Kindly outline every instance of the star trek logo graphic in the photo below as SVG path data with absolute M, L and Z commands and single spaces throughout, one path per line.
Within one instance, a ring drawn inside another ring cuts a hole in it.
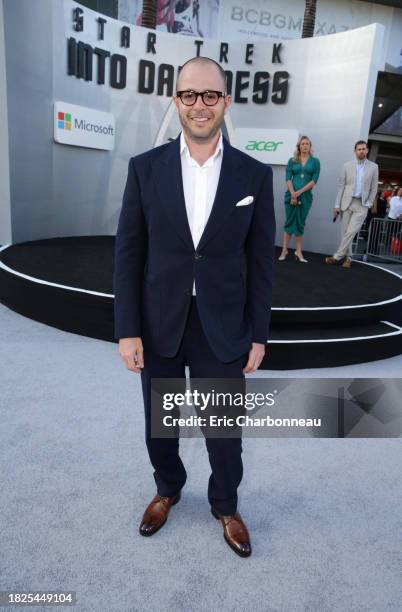
M 71 115 L 70 113 L 58 112 L 58 125 L 59 129 L 67 130 L 71 130 Z
M 156 147 L 168 142 L 175 140 L 182 129 L 173 101 L 171 101 L 163 117 L 157 133 L 152 147 Z M 223 134 L 232 145 L 234 145 L 235 137 L 235 132 L 229 112 L 227 112 L 224 117 L 224 121 L 221 127 Z

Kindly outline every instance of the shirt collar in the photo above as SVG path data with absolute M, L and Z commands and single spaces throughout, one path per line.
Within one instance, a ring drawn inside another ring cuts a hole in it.
M 220 135 L 215 152 L 213 154 L 202 166 L 210 166 L 217 158 L 223 151 L 223 140 L 222 131 L 220 131 Z M 186 155 L 187 159 L 191 160 L 198 166 L 200 165 L 191 157 L 189 149 L 183 134 L 181 131 L 180 138 L 180 152 L 181 156 Z

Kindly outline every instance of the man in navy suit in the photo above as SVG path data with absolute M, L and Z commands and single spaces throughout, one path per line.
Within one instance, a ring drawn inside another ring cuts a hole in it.
M 222 135 L 221 128 L 231 98 L 226 93 L 225 73 L 219 64 L 208 58 L 198 57 L 185 63 L 178 78 L 176 94 L 173 98 L 183 130 L 176 140 L 130 159 L 127 179 L 116 237 L 114 281 L 115 305 L 115 338 L 119 340 L 119 353 L 128 369 L 141 374 L 145 413 L 146 442 L 158 491 L 146 509 L 140 527 L 140 534 L 151 536 L 166 522 L 171 506 L 179 501 L 186 478 L 186 471 L 180 458 L 178 438 L 156 438 L 151 436 L 151 378 L 183 378 L 187 364 L 191 377 L 244 379 L 244 374 L 256 371 L 264 356 L 270 320 L 275 229 L 272 176 L 272 169 L 233 147 Z M 251 548 L 248 531 L 237 509 L 237 490 L 243 475 L 241 436 L 229 438 L 205 437 L 212 472 L 209 479 L 208 498 L 213 515 L 222 521 L 224 539 L 239 556 L 250 556 Z

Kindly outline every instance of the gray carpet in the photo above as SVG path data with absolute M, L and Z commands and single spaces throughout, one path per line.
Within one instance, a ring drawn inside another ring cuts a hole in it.
M 402 610 L 401 568 L 402 498 L 401 439 L 244 439 L 244 477 L 240 490 L 239 508 L 250 530 L 254 553 L 249 559 L 238 558 L 224 542 L 220 524 L 211 516 L 206 496 L 209 466 L 203 439 L 182 439 L 181 454 L 189 475 L 181 502 L 172 509 L 167 525 L 151 539 L 138 535 L 139 520 L 155 489 L 146 451 L 139 376 L 124 370 L 115 345 L 58 331 L 22 317 L 0 305 L 1 411 L 0 445 L 2 482 L 0 503 L 1 529 L 0 590 L 74 590 L 78 596 L 74 610 L 103 612 L 146 611 L 295 612 L 349 612 Z M 401 376 L 402 356 L 381 362 L 322 370 L 291 371 L 290 376 Z M 257 375 L 287 376 L 286 372 L 261 372 Z

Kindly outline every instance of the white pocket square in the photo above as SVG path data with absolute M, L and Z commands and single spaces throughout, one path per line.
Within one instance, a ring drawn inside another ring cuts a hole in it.
M 236 206 L 245 206 L 250 204 L 253 202 L 254 198 L 253 196 L 248 196 L 236 203 Z

